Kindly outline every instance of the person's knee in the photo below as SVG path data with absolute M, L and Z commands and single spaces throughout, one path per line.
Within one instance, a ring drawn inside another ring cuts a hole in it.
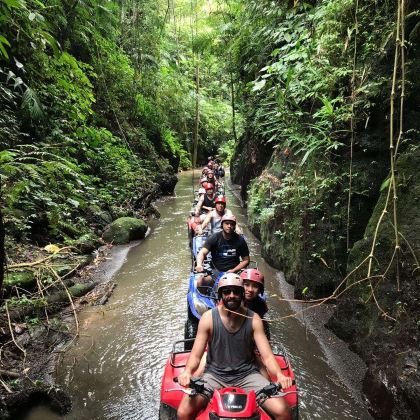
M 290 419 L 290 411 L 288 405 L 284 399 L 280 398 L 275 398 L 268 400 L 266 404 L 268 410 L 273 417 L 277 420 L 286 420 Z
M 212 287 L 214 283 L 211 277 L 212 276 L 201 276 L 197 281 L 197 286 L 201 286 Z
M 195 419 L 198 412 L 206 406 L 207 402 L 205 398 L 201 396 L 198 396 L 192 399 L 185 395 L 183 399 L 182 399 L 177 411 L 177 420 L 186 420 Z
M 192 407 L 187 403 L 184 402 L 186 401 L 181 401 L 177 411 L 177 419 L 180 420 L 187 420 L 191 418 L 194 413 L 192 411 Z

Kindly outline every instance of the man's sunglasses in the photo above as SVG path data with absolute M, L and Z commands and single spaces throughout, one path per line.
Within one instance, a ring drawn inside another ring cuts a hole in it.
M 225 295 L 230 295 L 232 293 L 237 296 L 242 294 L 242 290 L 240 289 L 222 289 L 222 294 Z

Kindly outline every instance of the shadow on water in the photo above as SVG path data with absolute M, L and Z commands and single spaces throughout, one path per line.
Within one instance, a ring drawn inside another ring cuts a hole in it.
M 181 174 L 176 189 L 176 196 L 163 198 L 157 205 L 162 217 L 155 222 L 149 238 L 136 247 L 131 249 L 124 264 L 113 280 L 118 284 L 108 304 L 102 307 L 89 307 L 80 313 L 81 336 L 77 343 L 68 351 L 57 371 L 57 380 L 73 397 L 73 410 L 64 419 L 158 419 L 160 384 L 164 363 L 170 350 L 172 342 L 183 337 L 184 322 L 186 318 L 186 296 L 191 259 L 187 239 L 186 218 L 191 206 L 192 194 L 192 172 Z M 297 319 L 290 318 L 272 323 L 272 336 L 289 350 L 300 390 L 300 419 L 370 419 L 366 410 L 356 401 L 330 365 L 316 338 Z M 257 260 L 260 269 L 266 276 L 269 295 L 270 318 L 275 320 L 290 313 L 289 305 L 278 301 L 279 291 L 278 272 L 264 262 L 260 255 L 260 244 L 245 227 L 245 232 L 251 251 L 251 259 Z M 26 415 L 25 420 L 51 420 L 61 418 L 41 406 Z M 228 193 L 228 205 L 238 217 L 240 222 L 245 223 L 245 212 L 234 197 Z

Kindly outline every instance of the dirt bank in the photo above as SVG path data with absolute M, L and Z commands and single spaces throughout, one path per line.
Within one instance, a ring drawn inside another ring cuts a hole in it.
M 71 407 L 71 399 L 62 390 L 55 386 L 53 376 L 57 364 L 61 356 L 77 337 L 78 331 L 78 324 L 75 314 L 87 305 L 98 305 L 106 303 L 116 285 L 112 281 L 113 277 L 123 264 L 130 249 L 138 245 L 142 241 L 136 241 L 127 245 L 113 246 L 102 246 L 93 253 L 90 259 L 91 263 L 79 270 L 75 270 L 71 279 L 72 283 L 86 286 L 87 293 L 72 299 L 72 305 L 67 299 L 67 305 L 56 313 L 49 309 L 42 314 L 47 317 L 43 320 L 36 323 L 26 316 L 21 323 L 12 318 L 12 311 L 0 320 L 0 324 L 2 332 L 2 353 L 0 373 L 0 419 L 7 419 L 15 418 L 26 411 L 33 404 L 45 403 L 58 413 L 63 414 L 69 411 Z

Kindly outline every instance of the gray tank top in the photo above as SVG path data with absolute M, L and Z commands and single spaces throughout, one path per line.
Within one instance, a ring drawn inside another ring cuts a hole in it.
M 215 210 L 214 214 L 211 219 L 211 233 L 213 234 L 221 231 L 222 230 L 221 225 L 221 220 L 223 216 L 224 215 L 220 216 Z
M 255 344 L 253 340 L 252 319 L 246 318 L 240 329 L 234 333 L 229 332 L 224 325 L 220 316 L 217 307 L 212 309 L 212 317 L 213 327 L 212 336 L 209 342 L 206 367 L 205 371 L 217 375 L 225 382 L 235 384 L 235 382 L 254 372 L 259 372 L 255 360 Z M 246 315 L 252 317 L 255 313 L 248 309 Z
M 225 215 L 230 215 L 232 214 L 230 210 L 226 209 L 225 210 L 223 214 L 224 215 L 220 215 L 214 210 L 213 218 L 212 216 L 210 223 L 211 225 L 211 233 L 213 234 L 222 231 L 221 222 L 222 217 Z

